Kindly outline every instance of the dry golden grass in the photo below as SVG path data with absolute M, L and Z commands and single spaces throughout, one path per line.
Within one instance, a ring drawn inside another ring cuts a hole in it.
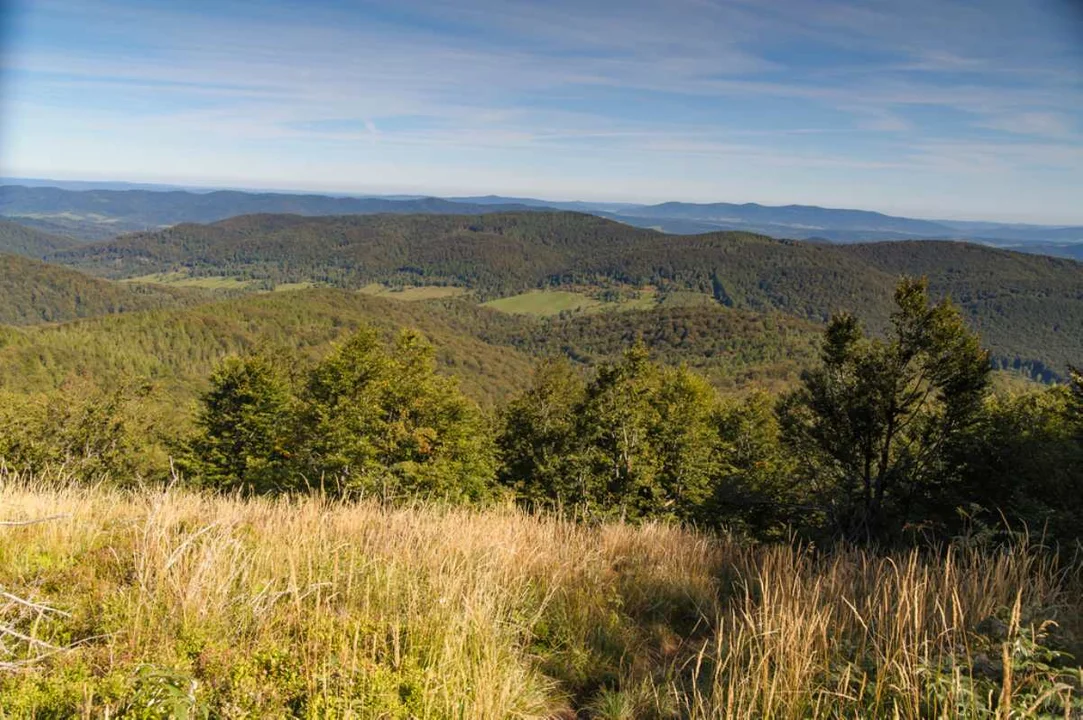
M 955 549 L 933 559 L 914 552 L 888 556 L 844 548 L 823 554 L 786 547 L 752 547 L 664 525 L 582 525 L 502 507 L 482 510 L 428 506 L 389 508 L 372 503 L 336 504 L 316 498 L 242 500 L 177 490 L 124 492 L 104 487 L 80 488 L 56 478 L 28 481 L 7 476 L 0 491 L 0 521 L 64 516 L 38 524 L 0 528 L 0 590 L 69 615 L 9 602 L 0 616 L 0 658 L 0 717 L 184 717 L 529 718 L 585 716 L 734 718 L 877 717 L 1021 717 L 1047 710 L 1069 718 L 1078 695 L 1078 673 L 1045 661 L 1041 648 L 1078 637 L 1083 595 L 1079 570 L 1020 549 L 1003 552 Z

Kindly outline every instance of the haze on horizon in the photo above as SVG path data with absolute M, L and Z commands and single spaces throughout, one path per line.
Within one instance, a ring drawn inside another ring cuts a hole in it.
M 1083 225 L 1083 8 L 1071 0 L 860 1 L 856 0 L 672 0 L 664 2 L 445 0 L 330 2 L 130 2 L 126 0 L 8 0 L 4 14 L 0 130 L 0 175 L 362 193 L 489 194 L 585 200 L 794 203 L 860 208 L 922 217 Z

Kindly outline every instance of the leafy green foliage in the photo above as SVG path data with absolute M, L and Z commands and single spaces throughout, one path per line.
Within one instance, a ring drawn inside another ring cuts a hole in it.
M 726 404 L 703 378 L 683 368 L 667 368 L 650 362 L 644 347 L 636 346 L 619 362 L 601 365 L 591 380 L 585 381 L 565 362 L 550 363 L 540 367 L 532 387 L 508 405 L 498 443 L 504 459 L 500 477 L 524 502 L 536 507 L 563 508 L 581 515 L 596 516 L 616 513 L 629 518 L 674 518 L 716 525 L 738 517 L 738 512 L 727 512 L 738 497 L 754 502 L 776 482 L 781 467 L 771 463 L 772 453 L 762 438 L 772 429 L 761 424 L 756 401 L 746 405 Z
M 403 332 L 389 352 L 376 331 L 364 327 L 305 372 L 299 388 L 294 390 L 282 371 L 260 356 L 228 359 L 212 376 L 212 388 L 203 395 L 187 466 L 205 485 L 225 489 L 239 488 L 255 492 L 281 492 L 317 485 L 336 494 L 376 494 L 383 497 L 421 494 L 459 500 L 479 500 L 489 495 L 495 466 L 491 444 L 479 410 L 460 394 L 452 380 L 436 375 L 433 349 L 417 333 Z
M 0 253 L 9 253 L 34 258 L 39 258 L 52 253 L 79 245 L 78 241 L 68 237 L 52 234 L 24 225 L 7 220 L 0 219 Z
M 342 340 L 361 326 L 374 325 L 388 338 L 407 327 L 417 328 L 438 347 L 437 360 L 443 373 L 457 375 L 468 394 L 487 406 L 521 388 L 531 369 L 532 359 L 511 348 L 477 338 L 487 325 L 508 319 L 496 312 L 475 311 L 469 304 L 441 306 L 424 303 L 402 303 L 340 290 L 313 289 L 294 292 L 252 295 L 183 308 L 116 315 L 53 326 L 0 329 L 0 388 L 26 392 L 53 390 L 71 376 L 85 375 L 104 385 L 129 375 L 158 383 L 181 410 L 208 386 L 207 378 L 219 362 L 231 355 L 243 355 L 268 349 L 291 349 L 307 360 L 324 356 L 333 342 Z
M 122 312 L 179 306 L 192 303 L 206 297 L 193 291 L 150 286 L 130 285 L 107 281 L 54 265 L 0 252 L 0 323 L 17 325 L 63 321 Z
M 653 359 L 669 365 L 685 364 L 703 374 L 717 387 L 728 390 L 754 386 L 783 386 L 796 380 L 801 369 L 814 363 L 820 328 L 811 323 L 778 313 L 756 313 L 711 305 L 675 307 L 553 318 L 541 321 L 492 324 L 482 329 L 482 336 L 490 342 L 509 345 L 535 357 L 565 356 L 579 363 L 591 366 L 618 359 L 629 346 L 642 341 Z
M 1017 528 L 1023 525 L 1036 535 L 1043 535 L 1053 541 L 1067 541 L 1079 535 L 1083 524 L 1083 424 L 1074 416 L 1072 390 L 1059 385 L 1039 392 L 995 396 L 988 399 L 977 423 L 967 434 L 963 448 L 958 449 L 965 471 L 960 494 L 972 504 L 965 508 L 969 516 L 989 527 L 997 527 L 1004 516 Z
M 879 537 L 898 528 L 901 522 L 922 519 L 946 498 L 944 484 L 950 483 L 954 473 L 949 464 L 953 447 L 977 419 L 990 374 L 988 357 L 973 334 L 966 329 L 955 307 L 946 302 L 930 306 L 925 281 L 903 281 L 895 292 L 898 309 L 892 318 L 893 330 L 888 341 L 865 338 L 857 320 L 847 313 L 833 318 L 825 333 L 821 367 L 806 373 L 802 387 L 785 400 L 783 414 L 786 439 L 804 461 L 808 481 L 822 484 L 838 528 L 849 537 Z
M 85 478 L 113 477 L 116 481 L 134 483 L 143 478 L 160 475 L 168 462 L 162 449 L 168 434 L 155 410 L 154 389 L 150 386 L 123 381 L 105 391 L 84 379 L 73 379 L 54 392 L 19 394 L 0 391 L 0 463 L 16 471 L 41 472 L 48 468 L 63 466 Z
M 390 337 L 404 327 L 418 328 L 436 347 L 441 373 L 457 375 L 466 393 L 488 407 L 523 389 L 536 359 L 563 355 L 589 366 L 619 358 L 624 349 L 639 337 L 650 349 L 653 358 L 669 364 L 688 363 L 721 388 L 737 390 L 752 385 L 783 386 L 795 380 L 801 367 L 815 358 L 816 327 L 784 316 L 766 316 L 719 307 L 679 308 L 543 320 L 505 314 L 477 307 L 466 299 L 406 303 L 326 288 L 275 294 L 250 295 L 189 307 L 96 318 L 57 326 L 0 329 L 0 388 L 22 391 L 43 391 L 55 388 L 71 375 L 84 374 L 104 385 L 126 375 L 158 382 L 182 407 L 207 387 L 207 378 L 217 362 L 232 354 L 244 354 L 269 347 L 290 348 L 311 359 L 322 355 L 328 347 L 362 325 L 373 325 Z

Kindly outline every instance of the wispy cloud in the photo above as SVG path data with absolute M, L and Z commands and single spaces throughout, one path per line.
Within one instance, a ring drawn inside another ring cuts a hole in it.
M 1076 131 L 1076 127 L 1066 114 L 1054 112 L 1023 112 L 1016 114 L 1010 114 L 986 120 L 983 124 L 987 127 L 994 129 L 1022 135 L 1069 139 L 1073 137 Z
M 801 193 L 820 196 L 874 182 L 895 193 L 896 178 L 912 177 L 916 202 L 925 202 L 917 179 L 935 171 L 954 176 L 960 195 L 952 199 L 980 211 L 990 169 L 1041 188 L 1044 172 L 1072 173 L 1062 160 L 1078 156 L 1083 112 L 1083 55 L 1066 15 L 1053 0 L 911 0 L 674 0 L 664 3 L 630 0 L 413 0 L 363 0 L 347 5 L 317 2 L 147 4 L 126 0 L 38 0 L 20 7 L 13 50 L 3 57 L 9 89 L 4 144 L 14 149 L 6 161 L 24 170 L 77 172 L 100 158 L 89 146 L 113 137 L 118 176 L 173 162 L 174 155 L 155 145 L 165 138 L 201 158 L 198 148 L 229 148 L 231 161 L 258 153 L 307 154 L 312 168 L 356 161 L 360 169 L 401 159 L 404 166 L 460 168 L 469 181 L 493 191 L 511 161 L 541 178 L 573 172 L 587 155 L 615 187 L 638 187 L 637 195 L 661 195 L 669 186 L 656 171 L 629 178 L 629 154 L 638 154 L 688 178 L 711 178 L 713 169 L 746 164 L 774 174 L 785 169 L 823 172 L 825 180 Z M 785 178 L 771 196 L 742 198 L 786 202 L 797 178 Z M 732 189 L 718 184 L 701 188 L 698 199 Z M 204 174 L 233 172 L 211 161 Z M 59 133 L 70 153 L 58 156 Z

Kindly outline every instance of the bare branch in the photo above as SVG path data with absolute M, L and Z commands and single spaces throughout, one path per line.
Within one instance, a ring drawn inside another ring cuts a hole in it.
M 54 613 L 66 617 L 71 617 L 70 613 L 25 599 L 2 590 L 0 590 L 0 597 L 1 597 L 19 605 L 45 613 L 45 612 Z
M 0 521 L 0 527 L 17 527 L 28 526 L 52 521 L 71 517 L 70 513 L 57 515 L 29 520 L 17 521 Z

